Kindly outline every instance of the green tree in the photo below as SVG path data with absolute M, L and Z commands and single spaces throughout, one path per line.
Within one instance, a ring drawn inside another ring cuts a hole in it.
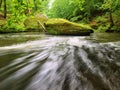
M 116 11 L 119 6 L 120 8 L 120 0 L 113 0 L 115 1 L 111 0 L 104 0 L 104 2 L 102 6 L 102 8 L 108 10 L 109 14 L 110 24 L 110 29 L 113 25 L 114 27 L 114 22 L 112 13 Z
M 0 0 L 0 10 L 2 7 L 2 3 L 4 3 L 3 10 L 4 8 L 4 17 L 6 20 L 7 14 L 7 7 L 6 3 L 7 5 L 6 0 Z
M 8 17 L 7 16 L 7 9 L 6 4 L 6 0 L 4 0 L 4 18 Z
M 0 9 L 2 5 L 2 0 L 0 0 Z
M 50 17 L 61 18 L 69 19 L 73 17 L 76 10 L 77 9 L 79 8 L 73 1 L 69 0 L 63 0 L 65 1 L 61 0 L 55 0 L 50 10 L 49 9 L 50 14 L 49 12 Z
M 38 8 L 37 3 L 37 2 L 38 1 L 34 0 L 34 11 L 36 12 Z
M 83 5 L 84 10 L 85 14 L 84 12 L 87 22 L 89 22 L 95 14 L 98 14 L 99 16 L 101 9 L 100 7 L 102 6 L 103 0 L 85 0 L 84 7 Z

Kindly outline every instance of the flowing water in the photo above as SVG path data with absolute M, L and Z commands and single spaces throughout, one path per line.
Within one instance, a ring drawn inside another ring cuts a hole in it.
M 51 36 L 36 34 L 26 35 L 28 34 L 18 35 L 11 35 L 7 34 L 9 35 L 1 35 L 0 46 L 0 90 L 120 90 L 120 38 L 119 34 L 96 34 L 89 36 L 82 37 L 78 36 Z M 22 40 L 18 40 L 18 38 L 22 38 Z

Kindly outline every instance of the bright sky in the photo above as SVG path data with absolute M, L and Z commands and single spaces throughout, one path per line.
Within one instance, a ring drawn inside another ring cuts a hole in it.
M 50 0 L 48 6 L 50 10 L 52 6 L 52 5 L 54 1 L 55 0 Z

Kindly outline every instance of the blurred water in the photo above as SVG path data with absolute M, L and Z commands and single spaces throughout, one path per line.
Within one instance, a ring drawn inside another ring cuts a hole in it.
M 102 35 L 94 35 L 92 36 L 87 36 L 83 37 L 77 36 L 45 36 L 45 37 L 30 41 L 18 44 L 13 44 L 10 46 L 3 45 L 5 46 L 0 47 L 0 90 L 120 90 L 120 40 L 119 38 L 115 40 L 111 40 L 107 38 L 102 38 L 102 41 L 100 37 L 105 37 Z

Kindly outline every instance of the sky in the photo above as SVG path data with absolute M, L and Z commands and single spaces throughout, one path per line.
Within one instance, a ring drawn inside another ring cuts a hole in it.
M 50 10 L 52 6 L 52 5 L 54 1 L 55 0 L 50 0 L 48 6 Z

